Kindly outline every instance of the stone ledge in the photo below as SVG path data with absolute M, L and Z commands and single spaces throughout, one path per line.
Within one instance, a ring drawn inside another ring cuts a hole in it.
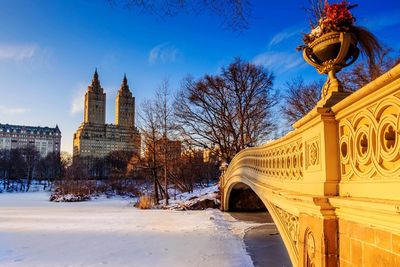
M 373 199 L 332 197 L 328 200 L 335 209 L 336 216 L 340 219 L 370 226 L 393 233 L 400 234 L 400 201 Z

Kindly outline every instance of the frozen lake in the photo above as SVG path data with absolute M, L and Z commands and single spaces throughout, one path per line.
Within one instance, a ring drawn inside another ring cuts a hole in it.
M 54 203 L 47 201 L 48 193 L 32 193 L 0 194 L 0 266 L 48 267 L 67 266 L 219 266 L 239 267 L 254 266 L 244 247 L 243 238 L 245 229 L 260 224 L 238 221 L 229 215 L 216 210 L 196 211 L 140 210 L 133 207 L 129 200 L 101 198 L 93 201 L 76 203 Z

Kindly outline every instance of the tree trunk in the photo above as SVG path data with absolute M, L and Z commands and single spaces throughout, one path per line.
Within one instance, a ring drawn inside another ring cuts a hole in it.
M 168 187 L 167 170 L 167 166 L 165 161 L 164 164 L 164 178 L 165 192 L 165 196 L 166 202 L 165 200 L 165 205 L 169 205 L 169 200 Z
M 156 169 L 153 169 L 153 182 L 154 198 L 154 202 L 155 204 L 159 204 L 159 197 L 158 188 L 157 177 L 157 173 Z
M 30 188 L 31 182 L 32 173 L 31 168 L 28 168 L 28 175 L 27 179 L 26 192 L 28 192 Z
M 7 187 L 8 189 L 9 184 L 9 180 L 7 176 L 7 172 L 5 169 L 4 173 L 4 177 L 3 188 L 5 191 Z
M 165 198 L 165 191 L 163 187 L 159 181 L 158 180 L 157 178 L 156 182 L 157 180 L 157 184 L 159 188 L 160 195 Z
M 164 94 L 164 107 L 163 105 L 164 111 L 164 115 L 163 113 L 164 119 L 164 132 L 163 136 L 164 142 L 164 174 L 165 192 L 165 196 L 166 202 L 165 200 L 165 205 L 169 205 L 168 183 L 167 174 L 167 103 L 166 94 Z

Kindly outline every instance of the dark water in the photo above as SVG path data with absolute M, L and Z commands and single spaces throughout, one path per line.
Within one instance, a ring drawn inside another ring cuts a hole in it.
M 244 242 L 248 253 L 251 257 L 255 267 L 287 267 L 292 266 L 290 259 L 281 237 L 276 227 L 273 223 L 272 219 L 269 214 L 264 212 L 260 213 L 250 213 L 243 212 L 239 213 L 230 213 L 233 217 L 239 220 L 263 223 L 267 223 L 265 224 L 251 229 L 244 235 Z

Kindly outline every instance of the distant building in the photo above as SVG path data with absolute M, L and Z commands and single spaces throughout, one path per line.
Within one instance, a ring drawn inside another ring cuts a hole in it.
M 175 140 L 169 140 L 168 138 L 166 146 L 167 151 L 166 152 L 167 156 L 167 160 L 172 161 L 176 161 L 180 159 L 181 158 L 182 150 L 182 145 L 181 141 Z M 163 158 L 164 153 L 164 139 L 160 139 L 155 142 L 155 151 L 157 155 L 158 158 Z M 146 159 L 151 159 L 152 155 L 150 154 L 153 152 L 151 147 L 147 146 L 146 149 L 145 153 Z
M 218 155 L 219 151 L 218 147 L 213 147 L 213 149 L 205 148 L 203 151 L 203 161 L 204 163 L 208 163 L 217 164 L 221 159 Z
M 91 83 L 85 95 L 84 116 L 84 121 L 79 127 L 73 137 L 73 157 L 79 156 L 83 158 L 102 158 L 106 156 L 111 152 L 120 150 L 129 152 L 140 153 L 140 135 L 135 125 L 135 100 L 129 88 L 126 76 L 124 76 L 123 81 L 116 98 L 116 103 L 115 124 L 106 124 L 106 95 L 100 84 L 98 74 L 96 69 Z
M 57 125 L 55 128 L 45 127 L 24 126 L 18 125 L 0 124 L 0 149 L 4 149 L 8 150 L 27 147 L 28 145 L 35 146 L 38 151 L 39 151 L 41 156 L 44 157 L 48 154 L 54 152 L 60 153 L 61 137 L 61 132 Z

